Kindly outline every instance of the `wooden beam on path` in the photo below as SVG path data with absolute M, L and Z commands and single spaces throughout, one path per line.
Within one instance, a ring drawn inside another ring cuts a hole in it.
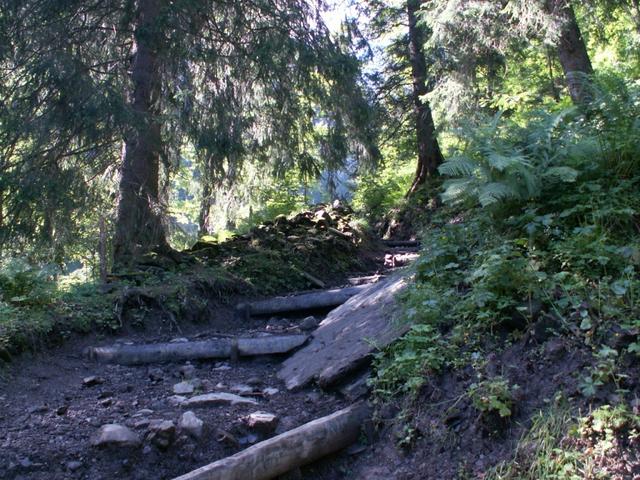
M 309 339 L 307 335 L 271 335 L 262 337 L 230 338 L 218 338 L 210 340 L 179 343 L 167 343 L 132 345 L 119 345 L 108 347 L 92 347 L 87 349 L 85 353 L 91 359 L 106 363 L 112 363 L 124 365 L 133 365 L 166 362 L 177 362 L 186 360 L 220 358 L 231 358 L 239 356 L 250 356 L 286 353 L 304 344 Z
M 346 447 L 357 441 L 363 424 L 370 416 L 370 408 L 364 403 L 359 403 L 322 418 L 312 421 L 297 428 L 257 444 L 232 456 L 217 461 L 174 479 L 175 480 L 265 480 L 272 479 L 293 469 L 312 462 Z
M 299 389 L 314 381 L 324 388 L 334 385 L 369 363 L 373 354 L 391 343 L 409 330 L 410 323 L 397 321 L 400 309 L 396 303 L 396 296 L 407 287 L 408 281 L 406 274 L 393 276 L 381 282 L 370 285 L 369 289 L 350 299 L 338 308 L 332 310 L 313 333 L 313 338 L 309 343 L 283 362 L 277 377 L 284 381 L 289 390 Z
M 348 278 L 348 282 L 352 285 L 365 285 L 375 283 L 385 278 L 385 275 L 377 274 L 377 275 L 358 277 L 354 277 Z
M 252 315 L 266 315 L 304 310 L 308 310 L 320 308 L 330 308 L 338 306 L 344 303 L 352 297 L 364 291 L 370 285 L 362 285 L 338 289 L 334 289 L 297 295 L 278 297 L 266 300 L 247 303 L 241 303 L 236 306 L 236 317 L 247 319 Z

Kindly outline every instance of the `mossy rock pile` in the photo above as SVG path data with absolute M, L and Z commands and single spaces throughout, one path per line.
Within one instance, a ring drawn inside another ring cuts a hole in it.
M 269 222 L 256 226 L 247 233 L 219 243 L 211 237 L 203 237 L 188 252 L 200 261 L 221 267 L 252 285 L 259 294 L 270 294 L 315 287 L 322 283 L 336 284 L 348 273 L 362 271 L 367 269 L 366 253 L 367 236 L 358 226 L 351 208 L 341 205 L 317 205 L 315 208 L 289 216 L 281 215 Z

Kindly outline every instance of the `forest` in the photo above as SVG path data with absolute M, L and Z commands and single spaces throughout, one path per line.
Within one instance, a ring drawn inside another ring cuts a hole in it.
M 640 0 L 389 0 L 0 0 L 0 479 L 83 478 L 282 479 L 632 479 L 640 477 Z

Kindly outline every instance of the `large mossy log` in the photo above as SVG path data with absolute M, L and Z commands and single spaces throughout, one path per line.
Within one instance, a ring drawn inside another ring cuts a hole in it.
M 286 353 L 304 344 L 309 338 L 305 335 L 284 335 L 280 336 L 268 336 L 249 338 L 221 338 L 204 341 L 133 345 L 119 345 L 108 347 L 92 347 L 87 349 L 86 353 L 89 358 L 105 363 L 112 363 L 124 365 L 134 365 L 161 362 L 174 362 L 197 359 L 225 358 Z
M 312 462 L 346 447 L 357 441 L 363 424 L 370 415 L 370 409 L 366 404 L 360 403 L 310 422 L 290 431 L 259 443 L 230 457 L 225 458 L 178 477 L 173 480 L 268 480 L 283 474 L 293 469 Z
M 236 308 L 236 314 L 238 318 L 247 318 L 253 315 L 267 315 L 279 313 L 324 308 L 331 308 L 341 305 L 370 286 L 368 285 L 362 285 L 339 289 L 335 289 L 283 297 L 278 297 L 266 300 L 254 302 L 238 304 Z

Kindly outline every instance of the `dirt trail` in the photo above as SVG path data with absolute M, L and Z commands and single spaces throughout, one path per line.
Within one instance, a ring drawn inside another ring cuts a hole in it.
M 45 479 L 169 479 L 236 452 L 256 442 L 342 408 L 350 403 L 338 393 L 322 391 L 315 386 L 289 393 L 276 374 L 286 356 L 268 356 L 231 362 L 206 361 L 131 367 L 93 363 L 83 358 L 82 351 L 89 346 L 115 341 L 94 335 L 71 341 L 61 347 L 35 355 L 24 355 L 0 372 L 0 478 L 8 480 Z M 236 393 L 255 400 L 256 404 L 208 406 L 192 410 L 205 426 L 199 439 L 177 427 L 185 410 L 173 402 L 174 386 L 185 380 L 196 388 L 195 393 L 223 392 Z M 233 320 L 232 306 L 220 308 L 215 325 L 202 326 L 196 331 L 183 332 L 182 336 L 192 339 L 218 334 L 250 335 L 260 331 L 291 332 L 299 325 L 300 317 L 262 319 L 240 322 Z M 102 425 L 116 423 L 127 427 L 142 440 L 141 446 L 97 448 L 90 443 Z M 303 479 L 332 479 L 347 478 L 349 455 L 359 453 L 358 448 L 333 461 L 321 461 L 304 469 Z M 256 410 L 273 414 L 279 419 L 276 430 L 261 431 L 247 426 L 241 419 Z M 118 341 L 152 342 L 171 341 L 172 336 L 147 334 L 122 336 Z M 390 248 L 386 257 L 387 267 L 394 267 L 393 255 L 406 255 L 408 250 Z

